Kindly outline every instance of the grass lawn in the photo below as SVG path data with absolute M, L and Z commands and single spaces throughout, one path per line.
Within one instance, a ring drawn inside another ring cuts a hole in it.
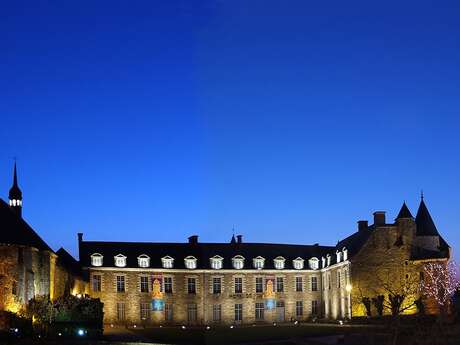
M 233 344 L 247 342 L 261 342 L 269 340 L 282 340 L 292 338 L 305 338 L 309 337 L 357 333 L 364 333 L 376 331 L 377 327 L 361 326 L 347 326 L 316 324 L 300 324 L 302 325 L 254 326 L 236 327 L 232 329 L 229 327 L 214 327 L 209 330 L 202 328 L 188 328 L 184 330 L 178 327 L 171 327 L 139 329 L 131 329 L 132 332 L 140 337 L 158 342 L 174 344 Z

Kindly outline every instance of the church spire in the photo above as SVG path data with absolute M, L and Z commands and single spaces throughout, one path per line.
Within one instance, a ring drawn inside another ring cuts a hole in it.
M 14 166 L 13 180 L 13 184 L 10 190 L 9 191 L 9 204 L 12 210 L 14 210 L 20 217 L 22 213 L 22 192 L 18 185 L 16 160 Z

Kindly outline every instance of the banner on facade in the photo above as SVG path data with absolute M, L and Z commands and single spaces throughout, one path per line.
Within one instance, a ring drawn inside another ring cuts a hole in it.
M 266 276 L 265 278 L 265 282 L 266 286 L 264 296 L 265 304 L 265 308 L 268 310 L 272 310 L 275 308 L 276 304 L 275 291 L 274 293 L 275 277 L 273 276 Z
M 151 304 L 152 306 L 152 311 L 163 311 L 164 309 L 164 304 L 162 288 L 162 281 L 163 279 L 161 274 L 156 274 L 158 275 L 153 275 L 151 279 L 152 281 L 152 300 Z

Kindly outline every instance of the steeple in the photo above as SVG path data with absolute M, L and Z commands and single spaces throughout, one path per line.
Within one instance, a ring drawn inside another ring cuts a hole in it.
M 22 213 L 22 192 L 19 187 L 18 185 L 17 178 L 17 171 L 16 162 L 15 160 L 14 167 L 13 184 L 10 190 L 9 191 L 9 204 L 12 210 L 14 210 L 17 214 L 17 215 L 21 217 Z
M 396 220 L 404 218 L 413 218 L 413 217 L 409 209 L 404 200 L 404 202 L 399 212 L 397 218 L 396 216 Z
M 430 214 L 424 201 L 423 193 L 422 195 L 419 208 L 417 212 L 416 219 L 416 226 L 417 228 L 416 235 L 421 236 L 439 236 L 438 231 Z

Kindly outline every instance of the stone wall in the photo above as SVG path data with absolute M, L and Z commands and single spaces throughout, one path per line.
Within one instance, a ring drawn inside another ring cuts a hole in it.
M 322 271 L 266 270 L 257 271 L 251 270 L 169 270 L 165 272 L 137 269 L 106 269 L 90 268 L 90 296 L 96 298 L 100 298 L 104 305 L 105 323 L 126 323 L 131 324 L 142 323 L 140 312 L 140 303 L 152 303 L 151 284 L 148 292 L 140 292 L 140 276 L 150 277 L 161 274 L 163 278 L 171 277 L 173 282 L 172 293 L 164 293 L 163 298 L 164 303 L 172 306 L 173 323 L 180 324 L 188 324 L 187 308 L 188 304 L 196 304 L 197 310 L 197 324 L 208 324 L 213 323 L 213 305 L 221 305 L 221 323 L 235 323 L 235 304 L 243 304 L 243 318 L 242 323 L 250 323 L 259 322 L 255 317 L 255 303 L 265 303 L 264 293 L 256 293 L 256 277 L 264 278 L 264 289 L 266 289 L 266 277 L 283 278 L 284 292 L 276 292 L 276 302 L 284 302 L 284 316 L 283 320 L 288 321 L 296 319 L 305 320 L 315 316 L 312 312 L 312 299 L 317 301 L 318 316 L 321 316 L 321 307 L 323 300 Z M 331 274 L 331 288 L 327 287 L 329 293 L 327 297 L 328 301 L 333 307 L 326 315 L 331 318 L 343 318 L 347 316 L 348 300 L 346 291 L 348 262 L 326 270 Z M 264 309 L 264 322 L 281 321 L 282 308 L 271 310 Z M 147 323 L 166 323 L 164 312 L 151 312 Z M 116 276 L 125 276 L 126 292 L 116 292 Z M 213 294 L 212 284 L 214 277 L 221 277 L 221 294 Z M 196 278 L 196 294 L 189 294 L 187 290 L 187 278 Z M 125 303 L 125 322 L 117 319 L 117 303 Z M 92 284 L 94 275 L 101 276 L 101 292 L 93 291 Z M 242 278 L 243 286 L 242 293 L 235 293 L 234 282 L 236 277 Z M 302 316 L 296 316 L 296 304 L 299 300 L 303 303 Z M 296 277 L 302 277 L 302 292 L 296 291 Z M 317 291 L 312 291 L 311 282 L 311 276 L 317 277 Z M 337 270 L 341 271 L 341 285 L 337 283 Z

